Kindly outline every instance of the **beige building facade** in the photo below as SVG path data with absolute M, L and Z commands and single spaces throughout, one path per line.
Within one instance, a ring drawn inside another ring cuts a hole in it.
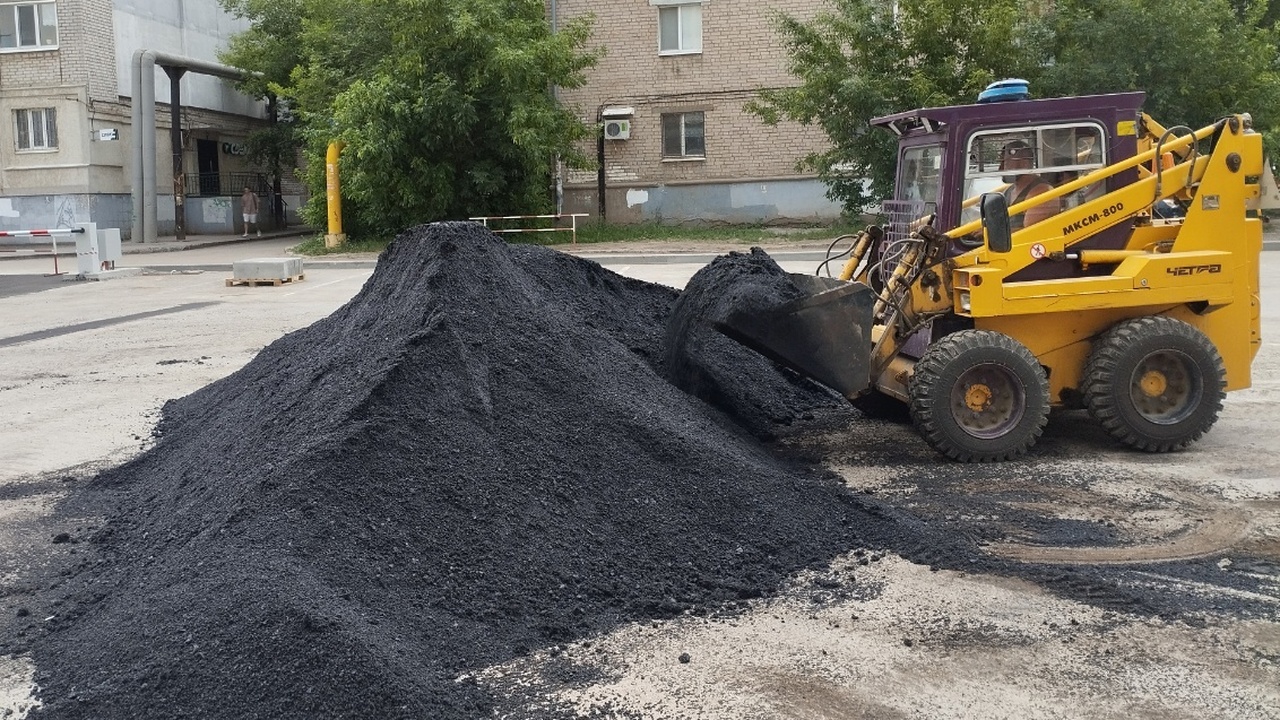
M 787 69 L 787 55 L 773 20 L 777 12 L 808 20 L 827 4 L 821 0 L 548 0 L 553 27 L 583 15 L 594 15 L 592 46 L 606 48 L 606 54 L 589 73 L 585 87 L 559 91 L 560 100 L 587 121 L 601 123 L 603 136 L 590 151 L 600 162 L 600 171 L 565 171 L 560 178 L 562 212 L 586 212 L 613 222 L 794 224 L 831 221 L 840 215 L 840 206 L 826 198 L 826 187 L 813 175 L 796 171 L 797 159 L 829 145 L 820 129 L 786 121 L 769 127 L 743 107 L 763 89 L 797 85 Z
M 0 0 L 0 231 L 71 227 L 80 222 L 95 222 L 101 227 L 118 227 L 129 238 L 135 225 L 132 199 L 136 144 L 131 116 L 136 80 L 130 71 L 136 51 L 149 50 L 210 63 L 232 35 L 247 28 L 243 22 L 224 13 L 213 0 Z M 179 79 L 182 180 L 175 183 L 169 78 L 160 66 L 155 67 L 155 172 L 156 213 L 160 235 L 173 234 L 180 202 L 188 234 L 231 232 L 238 224 L 238 196 L 246 183 L 265 195 L 271 186 L 265 170 L 250 163 L 244 148 L 248 133 L 269 123 L 266 105 L 237 92 L 229 80 L 188 71 Z M 290 212 L 300 204 L 299 188 L 292 183 L 283 190 L 284 205 Z

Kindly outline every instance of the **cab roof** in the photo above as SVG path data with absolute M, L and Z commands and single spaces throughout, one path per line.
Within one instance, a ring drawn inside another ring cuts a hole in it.
M 983 123 L 1002 123 L 1023 121 L 1030 123 L 1075 117 L 1096 117 L 1099 112 L 1136 115 L 1145 100 L 1144 91 L 1096 95 L 984 103 L 918 109 L 875 118 L 870 121 L 871 126 L 886 128 L 898 136 L 933 133 L 949 125 L 971 123 L 975 121 Z

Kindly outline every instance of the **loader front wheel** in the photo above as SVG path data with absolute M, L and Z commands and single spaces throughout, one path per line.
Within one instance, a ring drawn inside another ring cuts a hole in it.
M 1083 384 L 1085 404 L 1092 417 L 1124 445 L 1150 452 L 1167 452 L 1182 449 L 1199 439 L 1216 421 L 1223 404 L 1226 376 L 1224 364 L 1215 346 L 1200 330 L 1189 324 L 1166 316 L 1149 316 L 1124 321 L 1107 330 L 1097 341 L 1086 365 Z
M 1047 422 L 1049 410 L 1049 390 L 1047 378 L 1035 357 L 1025 346 L 1003 333 L 969 329 L 948 335 L 931 344 L 915 366 L 909 386 L 911 418 L 918 431 L 930 445 L 949 458 L 965 462 L 987 462 L 1011 459 L 1025 454 L 1035 443 Z

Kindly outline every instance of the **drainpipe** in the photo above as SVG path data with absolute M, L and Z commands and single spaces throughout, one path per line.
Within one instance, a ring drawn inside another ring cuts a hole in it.
M 603 128 L 603 111 L 604 105 L 598 106 L 597 118 L 598 133 L 597 138 L 597 155 L 598 167 L 597 178 L 598 208 L 599 220 L 602 224 L 606 219 L 606 199 L 605 142 Z

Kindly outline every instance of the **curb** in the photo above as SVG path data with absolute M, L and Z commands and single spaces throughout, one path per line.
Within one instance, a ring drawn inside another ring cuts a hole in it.
M 167 252 L 179 252 L 187 250 L 230 245 L 251 241 L 281 239 L 307 236 L 315 233 L 308 230 L 301 230 L 294 232 L 290 231 L 264 234 L 260 237 L 220 237 L 216 239 L 160 242 L 152 244 L 132 243 L 122 243 L 122 255 L 149 254 Z
M 208 263 L 177 265 L 143 265 L 136 268 L 146 275 L 164 275 L 197 272 L 231 272 L 233 268 L 233 262 L 229 261 L 225 263 Z M 302 256 L 304 271 L 308 269 L 372 269 L 376 267 L 377 261 L 373 259 L 369 260 L 314 261 Z
M 231 245 L 250 241 L 284 239 L 311 235 L 315 232 L 305 229 L 294 231 L 287 231 L 275 233 L 267 233 L 260 237 L 245 238 L 220 236 L 207 239 L 197 239 L 182 241 L 170 240 L 147 244 L 137 243 L 130 241 L 121 243 L 121 255 L 139 255 L 176 252 L 212 247 Z M 60 247 L 56 254 L 51 251 L 29 251 L 22 253 L 0 253 L 0 261 L 26 259 L 32 256 L 41 257 L 75 258 L 78 254 L 74 244 L 65 248 Z

